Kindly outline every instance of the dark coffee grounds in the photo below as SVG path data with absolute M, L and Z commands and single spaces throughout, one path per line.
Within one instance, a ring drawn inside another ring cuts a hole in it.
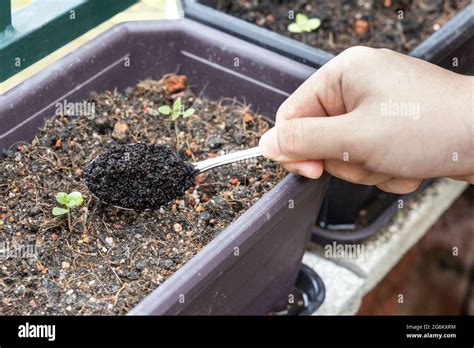
M 193 186 L 197 171 L 192 164 L 186 162 L 166 145 L 146 144 L 128 144 L 126 145 L 115 145 L 88 165 L 85 170 L 85 180 L 89 189 L 96 197 L 105 202 L 119 207 L 130 208 L 136 210 L 155 209 L 170 202 L 174 199 L 183 195 L 186 190 Z

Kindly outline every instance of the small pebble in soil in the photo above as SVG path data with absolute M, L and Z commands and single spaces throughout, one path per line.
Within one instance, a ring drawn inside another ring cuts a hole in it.
M 168 146 L 153 144 L 128 144 L 113 146 L 103 154 L 98 157 L 85 168 L 85 181 L 90 191 L 98 198 L 107 203 L 120 207 L 138 210 L 155 209 L 170 202 L 180 196 L 193 185 L 197 172 L 192 164 L 184 162 L 179 155 L 172 151 Z
M 20 285 L 16 288 L 14 292 L 15 292 L 16 295 L 23 295 L 26 291 L 26 287 L 22 284 Z
M 112 134 L 112 138 L 116 140 L 116 141 L 120 143 L 124 143 L 128 140 L 129 132 L 129 127 L 127 123 L 120 121 L 122 122 L 117 122 L 114 127 Z
M 28 212 L 30 216 L 34 216 L 38 215 L 41 211 L 38 207 L 35 206 L 35 207 L 30 208 Z
M 160 266 L 168 270 L 172 268 L 174 264 L 174 261 L 170 259 L 167 259 L 160 261 Z
M 102 116 L 95 117 L 93 122 L 98 131 L 103 134 L 110 129 L 111 129 L 111 123 L 110 119 L 106 116 L 102 115 Z
M 106 237 L 105 240 L 106 244 L 110 247 L 113 247 L 114 246 L 114 242 L 112 237 Z
M 66 261 L 63 261 L 61 264 L 62 269 L 69 269 L 70 267 L 70 263 Z
M 215 149 L 219 148 L 226 143 L 224 139 L 220 137 L 211 137 L 208 141 L 208 145 L 211 149 Z

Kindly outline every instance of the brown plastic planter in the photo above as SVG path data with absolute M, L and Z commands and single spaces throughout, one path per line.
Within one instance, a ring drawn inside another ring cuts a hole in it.
M 64 100 L 74 102 L 87 98 L 90 92 L 116 88 L 120 90 L 135 84 L 141 79 L 161 77 L 164 73 L 179 71 L 187 76 L 192 87 L 209 98 L 235 97 L 251 103 L 254 109 L 272 119 L 279 104 L 312 72 L 311 68 L 189 20 L 173 21 L 153 21 L 126 23 L 113 28 L 9 91 L 0 97 L 0 148 L 6 148 L 17 142 L 30 140 L 46 118 L 54 114 L 55 104 Z M 326 174 L 319 180 L 310 180 L 294 175 L 288 175 L 277 185 L 171 277 L 132 310 L 130 314 L 264 314 L 286 302 L 301 267 L 301 259 L 311 234 L 328 181 Z

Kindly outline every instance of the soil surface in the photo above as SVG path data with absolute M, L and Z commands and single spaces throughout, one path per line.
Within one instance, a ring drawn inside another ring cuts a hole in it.
M 286 175 L 278 164 L 264 159 L 255 159 L 218 168 L 197 176 L 194 184 L 183 196 L 158 209 L 139 212 L 122 210 L 100 203 L 89 194 L 84 183 L 84 166 L 115 144 L 142 143 L 165 145 L 176 150 L 185 161 L 191 162 L 258 145 L 258 138 L 269 128 L 267 122 L 244 105 L 232 99 L 211 101 L 198 97 L 186 85 L 186 76 L 168 75 L 159 81 L 147 80 L 123 92 L 111 91 L 92 95 L 89 101 L 95 103 L 95 116 L 84 115 L 72 116 L 59 115 L 49 119 L 30 144 L 17 144 L 4 154 L 0 161 L 0 285 L 0 314 L 124 314 L 163 282 Z M 71 211 L 72 229 L 68 228 L 67 216 L 54 217 L 51 210 L 58 205 L 53 196 L 60 191 L 80 191 L 85 202 Z M 177 128 L 169 116 L 160 115 L 156 109 L 163 104 L 171 105 L 177 97 L 196 110 L 193 116 L 177 119 Z
M 403 53 L 407 53 L 441 27 L 458 12 L 471 2 L 467 0 L 385 0 L 381 1 L 365 0 L 342 0 L 336 1 L 316 0 L 312 1 L 300 0 L 218 0 L 217 8 L 227 13 L 297 40 L 309 45 L 336 54 L 351 46 L 360 45 L 375 47 L 384 47 Z M 304 14 L 310 18 L 319 18 L 322 22 L 320 27 L 314 31 L 303 33 L 292 33 L 287 30 L 288 24 L 295 22 L 291 15 L 295 18 L 298 13 Z
M 85 173 L 85 182 L 91 193 L 104 202 L 120 207 L 138 210 L 155 209 L 170 202 L 174 199 L 182 196 L 186 190 L 193 186 L 195 178 L 198 172 L 192 164 L 186 162 L 175 152 L 165 145 L 139 143 L 113 146 L 103 154 L 86 166 Z

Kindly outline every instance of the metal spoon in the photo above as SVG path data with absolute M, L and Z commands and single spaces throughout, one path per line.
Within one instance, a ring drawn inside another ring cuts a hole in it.
M 257 157 L 262 156 L 262 153 L 259 147 L 252 148 L 216 157 L 193 163 L 197 170 L 201 173 L 211 169 L 225 165 L 244 160 Z
M 255 158 L 263 155 L 259 147 L 256 147 L 244 150 L 243 150 L 212 158 L 197 162 L 191 164 L 198 170 L 198 174 L 209 170 L 214 168 L 248 159 Z M 106 202 L 96 196 L 89 188 L 86 181 L 86 186 L 89 192 L 93 197 L 106 204 L 111 205 L 116 208 L 127 210 L 132 210 L 134 209 L 117 206 Z M 89 165 L 93 163 L 100 155 L 99 155 L 90 162 Z

